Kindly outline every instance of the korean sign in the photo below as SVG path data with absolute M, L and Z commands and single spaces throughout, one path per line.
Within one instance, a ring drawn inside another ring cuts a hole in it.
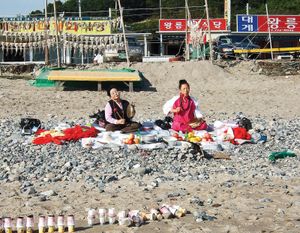
M 183 32 L 186 30 L 187 22 L 185 19 L 160 19 L 159 24 L 159 28 L 160 32 Z M 225 31 L 226 29 L 226 20 L 224 19 L 211 19 L 210 22 L 210 27 L 211 31 Z M 202 28 L 202 30 L 207 30 L 207 20 L 203 19 L 201 19 L 201 21 L 199 24 L 199 28 Z M 192 21 L 194 22 L 193 23 L 200 21 L 196 19 Z
M 111 34 L 111 25 L 110 21 L 106 20 L 59 20 L 57 28 L 60 33 L 64 33 L 82 35 L 92 35 Z M 49 30 L 49 34 L 54 34 L 55 30 L 56 24 L 54 20 L 47 21 L 46 23 L 42 20 L 36 20 L 34 21 L 4 21 L 0 22 L 0 30 L 8 32 L 25 33 L 44 32 L 45 29 Z
M 282 32 L 300 32 L 300 16 L 286 15 L 270 15 L 269 18 L 269 22 L 266 15 L 237 15 L 237 31 L 240 32 L 268 32 L 269 28 L 271 33 Z

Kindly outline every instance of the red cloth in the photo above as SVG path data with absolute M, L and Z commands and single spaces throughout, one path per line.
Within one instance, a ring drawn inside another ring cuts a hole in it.
M 237 144 L 238 144 L 234 139 L 238 139 L 251 140 L 251 136 L 247 131 L 245 128 L 237 127 L 238 128 L 233 128 L 234 138 L 232 141 L 231 139 L 231 143 L 236 145 Z
M 98 133 L 98 131 L 93 127 L 82 127 L 78 125 L 74 126 L 76 127 L 66 129 L 63 131 L 64 135 L 65 136 L 58 136 L 52 137 L 51 134 L 48 134 L 43 137 L 38 137 L 33 140 L 33 143 L 37 145 L 50 143 L 52 142 L 56 144 L 60 145 L 65 141 L 77 141 L 82 138 L 92 137 L 96 137 Z M 45 131 L 43 130 L 36 132 L 39 134 Z
M 181 111 L 179 113 L 175 113 L 174 116 L 172 125 L 172 129 L 176 131 L 188 132 L 192 132 L 194 130 L 203 130 L 207 129 L 207 125 L 204 121 L 199 127 L 193 129 L 189 124 L 195 117 L 194 111 L 195 113 L 196 106 L 194 102 L 191 98 L 190 96 L 185 97 L 181 94 L 180 96 L 175 102 L 172 109 L 176 109 L 177 107 L 181 107 Z

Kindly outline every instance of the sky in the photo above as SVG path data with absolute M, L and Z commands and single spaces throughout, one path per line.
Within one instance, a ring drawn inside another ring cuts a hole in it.
M 42 10 L 44 9 L 45 1 L 46 0 L 0 0 L 0 18 L 3 17 L 14 17 L 18 15 L 16 14 L 21 14 L 25 15 L 29 13 L 34 10 L 38 10 L 36 9 Z M 48 0 L 48 3 L 52 3 L 54 1 L 52 0 Z

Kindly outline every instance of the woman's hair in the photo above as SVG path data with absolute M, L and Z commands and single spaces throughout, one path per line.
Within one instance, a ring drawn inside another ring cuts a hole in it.
M 188 85 L 189 88 L 189 83 L 184 79 L 181 80 L 179 80 L 179 89 L 181 89 L 181 86 L 185 84 Z
M 107 90 L 107 94 L 110 98 L 111 97 L 110 92 L 112 89 L 117 89 L 116 86 L 110 86 Z

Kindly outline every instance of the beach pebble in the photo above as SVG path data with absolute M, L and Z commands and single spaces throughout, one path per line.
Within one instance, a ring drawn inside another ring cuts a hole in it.
M 41 192 L 40 195 L 48 197 L 55 196 L 58 194 L 53 190 L 49 190 L 47 191 Z

